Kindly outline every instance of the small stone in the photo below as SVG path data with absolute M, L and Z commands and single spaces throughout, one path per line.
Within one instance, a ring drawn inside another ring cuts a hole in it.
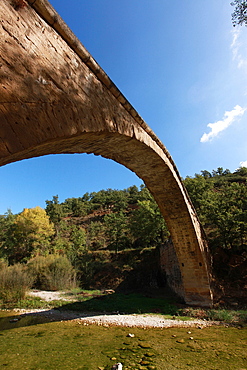
M 187 334 L 191 334 L 191 331 L 188 331 Z
M 188 339 L 192 340 L 195 338 L 191 337 Z
M 171 336 L 175 338 L 178 336 L 174 334 Z
M 128 337 L 133 338 L 136 336 L 134 334 L 130 333 L 126 336 Z
M 145 360 L 143 360 L 139 363 L 142 365 L 150 365 L 150 362 Z
M 140 344 L 142 343 L 138 344 L 138 346 L 144 349 L 150 349 L 151 347 L 150 346 L 146 344 Z
M 112 370 L 122 370 L 123 369 L 122 364 L 123 363 L 118 363 L 112 366 Z
M 10 323 L 14 323 L 20 321 L 18 320 L 20 319 L 17 318 L 9 320 Z
M 178 341 L 177 339 L 177 343 L 185 343 L 184 339 L 179 339 Z
M 112 357 L 111 360 L 114 361 L 116 360 L 116 357 Z

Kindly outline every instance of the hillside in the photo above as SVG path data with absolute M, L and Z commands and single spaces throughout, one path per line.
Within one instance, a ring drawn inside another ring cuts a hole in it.
M 20 263 L 24 264 L 39 256 L 54 255 L 66 256 L 76 271 L 81 286 L 85 288 L 142 289 L 153 287 L 164 287 L 166 280 L 159 267 L 159 249 L 170 235 L 157 206 L 151 195 L 145 186 L 138 188 L 134 186 L 123 190 L 108 189 L 86 194 L 78 198 L 70 198 L 60 203 L 58 196 L 46 201 L 46 210 L 36 208 L 24 211 L 17 216 L 9 212 L 0 217 L 0 257 L 5 259 L 11 264 Z M 247 168 L 240 168 L 233 173 L 220 167 L 211 173 L 205 170 L 195 176 L 184 179 L 184 184 L 196 209 L 207 236 L 212 258 L 215 290 L 218 300 L 235 301 L 245 301 L 247 294 Z

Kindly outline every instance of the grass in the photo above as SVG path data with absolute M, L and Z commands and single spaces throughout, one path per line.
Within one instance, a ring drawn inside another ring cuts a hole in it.
M 178 314 L 182 316 L 192 317 L 207 320 L 224 322 L 230 324 L 237 324 L 246 326 L 247 322 L 247 310 L 235 310 L 223 308 L 211 309 L 204 309 L 200 308 L 186 307 L 187 308 L 180 309 L 178 310 Z
M 217 370 L 221 369 L 234 370 L 246 369 L 247 359 L 247 330 L 246 325 L 239 326 L 240 322 L 246 323 L 247 311 L 232 311 L 224 309 L 203 309 L 189 307 L 179 308 L 174 300 L 157 297 L 150 297 L 139 294 L 122 294 L 118 293 L 106 294 L 100 291 L 83 291 L 79 289 L 67 292 L 66 297 L 76 298 L 77 302 L 55 301 L 45 302 L 34 296 L 18 302 L 18 308 L 57 308 L 61 310 L 65 310 L 130 313 L 152 313 L 165 315 L 165 318 L 178 317 L 182 319 L 188 319 L 193 317 L 234 322 L 239 324 L 234 326 L 214 326 L 202 329 L 198 328 L 170 328 L 164 329 L 146 328 L 133 328 L 82 324 L 81 320 L 53 321 L 48 315 L 20 314 L 10 311 L 0 311 L 0 368 L 17 369 L 28 370 L 54 370 L 58 369 L 65 370 L 75 369 L 80 370 L 111 370 L 114 363 L 119 362 L 123 363 L 123 370 L 164 370 L 185 369 L 202 370 Z M 135 336 L 129 337 L 129 332 Z
M 211 327 L 203 329 L 195 328 L 144 329 L 140 328 L 109 327 L 81 324 L 80 320 L 52 322 L 47 319 L 32 315 L 18 316 L 19 320 L 14 322 L 11 312 L 0 312 L 0 368 L 5 368 L 10 370 L 19 369 L 21 364 L 21 370 L 68 370 L 72 369 L 83 370 L 111 370 L 114 363 L 119 362 L 123 363 L 123 370 L 172 370 L 176 369 L 213 370 L 225 369 L 230 370 L 246 369 L 247 358 L 246 329 L 239 329 L 235 327 Z M 135 336 L 128 337 L 129 332 Z
M 223 308 L 207 309 L 184 306 L 182 309 L 174 299 L 170 298 L 145 296 L 146 295 L 135 293 L 128 294 L 118 293 L 108 294 L 99 290 L 83 290 L 76 288 L 66 293 L 64 298 L 72 300 L 69 302 L 65 300 L 44 301 L 37 297 L 28 297 L 15 303 L 0 303 L 0 308 L 5 309 L 21 308 L 24 309 L 47 309 L 56 308 L 62 310 L 70 310 L 80 312 L 93 312 L 129 314 L 160 314 L 168 318 L 178 318 L 181 320 L 189 320 L 193 318 L 215 321 L 221 321 L 230 324 L 237 324 L 246 326 L 247 322 L 247 310 L 235 310 Z
M 130 314 L 135 313 L 157 313 L 173 315 L 176 313 L 177 309 L 171 300 L 163 298 L 156 298 L 146 297 L 140 294 L 135 293 L 131 294 L 113 293 L 115 294 L 100 294 L 94 293 L 91 297 L 84 293 L 84 294 L 78 297 L 78 301 L 64 305 L 61 309 L 67 309 L 77 311 L 115 312 L 116 313 L 126 313 Z

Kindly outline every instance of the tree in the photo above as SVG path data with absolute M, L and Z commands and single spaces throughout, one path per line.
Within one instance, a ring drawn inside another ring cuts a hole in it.
M 104 223 L 99 221 L 91 221 L 87 229 L 87 245 L 88 249 L 93 250 L 101 249 L 106 247 L 106 234 L 105 230 L 106 228 Z
M 206 192 L 201 203 L 201 211 L 204 217 L 204 222 L 210 236 L 211 242 L 211 246 L 216 247 L 221 247 L 225 249 L 231 249 L 232 251 L 242 249 L 246 249 L 247 235 L 247 189 L 244 184 L 232 183 L 226 183 L 218 189 L 211 189 Z
M 242 176 L 247 178 L 247 168 L 245 167 L 241 167 L 237 169 L 234 173 L 235 176 L 235 174 L 241 176 Z
M 207 235 L 212 252 L 218 247 L 226 249 L 231 253 L 240 253 L 247 249 L 247 188 L 246 184 L 247 168 L 242 167 L 238 169 L 233 173 L 228 170 L 224 170 L 220 167 L 215 171 L 213 171 L 213 176 L 206 178 L 197 174 L 194 178 L 187 177 L 184 181 L 184 184 L 196 209 Z
M 202 212 L 202 201 L 204 198 L 206 191 L 213 188 L 213 182 L 210 181 L 211 177 L 206 177 L 202 175 L 195 175 L 196 177 L 194 178 L 188 177 L 184 180 L 184 184 L 188 192 L 193 204 L 197 211 L 199 216 L 203 217 Z
M 62 207 L 62 213 L 61 215 L 65 214 L 74 217 L 84 217 L 87 213 L 87 205 L 83 198 L 79 197 L 80 198 L 69 198 L 59 205 L 60 206 Z
M 3 216 L 0 216 L 0 257 L 3 258 L 8 258 L 8 252 L 9 248 L 11 248 L 13 243 L 14 243 L 13 233 L 15 226 L 15 220 L 16 216 L 10 211 L 12 210 L 8 210 Z
M 143 248 L 152 245 L 156 245 L 163 242 L 168 238 L 168 231 L 163 217 L 160 212 L 158 207 L 154 200 L 143 200 L 138 202 L 138 207 L 133 213 L 131 218 L 130 227 L 133 236 Z
M 76 226 L 72 224 L 72 229 L 70 237 L 70 247 L 66 252 L 66 254 L 73 265 L 75 267 L 77 264 L 78 260 L 82 254 L 83 255 L 86 251 L 87 253 L 86 240 L 86 233 L 84 229 Z
M 247 27 L 247 1 L 241 0 L 235 0 L 229 4 L 231 4 L 231 6 L 235 6 L 235 9 L 233 13 L 232 14 L 232 22 L 234 27 L 238 25 L 243 25 L 244 23 Z
M 201 174 L 205 179 L 211 178 L 212 176 L 212 175 L 209 171 L 205 170 L 203 170 L 202 169 Z
M 58 224 L 65 215 L 65 213 L 62 205 L 60 203 L 59 205 L 58 195 L 52 197 L 54 198 L 50 201 L 51 200 L 46 200 L 46 212 L 50 218 L 51 221 L 56 225 Z
M 55 230 L 53 225 L 50 221 L 44 209 L 39 207 L 35 207 L 30 209 L 26 208 L 20 214 L 16 216 L 14 223 L 12 226 L 11 231 L 12 235 L 8 239 L 6 246 L 7 249 L 6 252 L 11 263 L 20 262 L 24 262 L 32 256 L 40 254 L 44 254 L 49 252 L 50 243 L 50 239 L 54 234 Z
M 123 249 L 126 245 L 128 240 L 127 233 L 128 228 L 127 227 L 127 216 L 121 211 L 119 211 L 121 212 L 108 214 L 104 216 L 104 220 L 106 227 L 106 233 L 109 239 L 110 244 L 115 248 L 116 253 L 118 253 L 119 249 Z

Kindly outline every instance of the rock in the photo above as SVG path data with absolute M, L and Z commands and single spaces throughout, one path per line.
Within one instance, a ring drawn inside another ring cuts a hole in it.
M 106 291 L 105 289 L 103 293 L 106 294 L 113 294 L 116 292 L 112 289 L 107 289 Z
M 20 319 L 17 318 L 9 320 L 10 323 L 14 323 L 20 321 L 18 320 Z
M 151 349 L 151 347 L 150 346 L 146 344 L 140 344 L 142 343 L 138 344 L 138 346 L 144 349 Z
M 135 336 L 135 335 L 130 333 L 126 336 L 129 337 L 134 338 Z
M 112 366 L 112 370 L 122 370 L 122 364 L 120 363 L 118 363 Z
M 177 340 L 177 343 L 185 343 L 185 340 L 184 339 L 181 339 Z
M 143 365 L 150 365 L 150 362 L 145 360 L 141 360 L 140 364 Z

